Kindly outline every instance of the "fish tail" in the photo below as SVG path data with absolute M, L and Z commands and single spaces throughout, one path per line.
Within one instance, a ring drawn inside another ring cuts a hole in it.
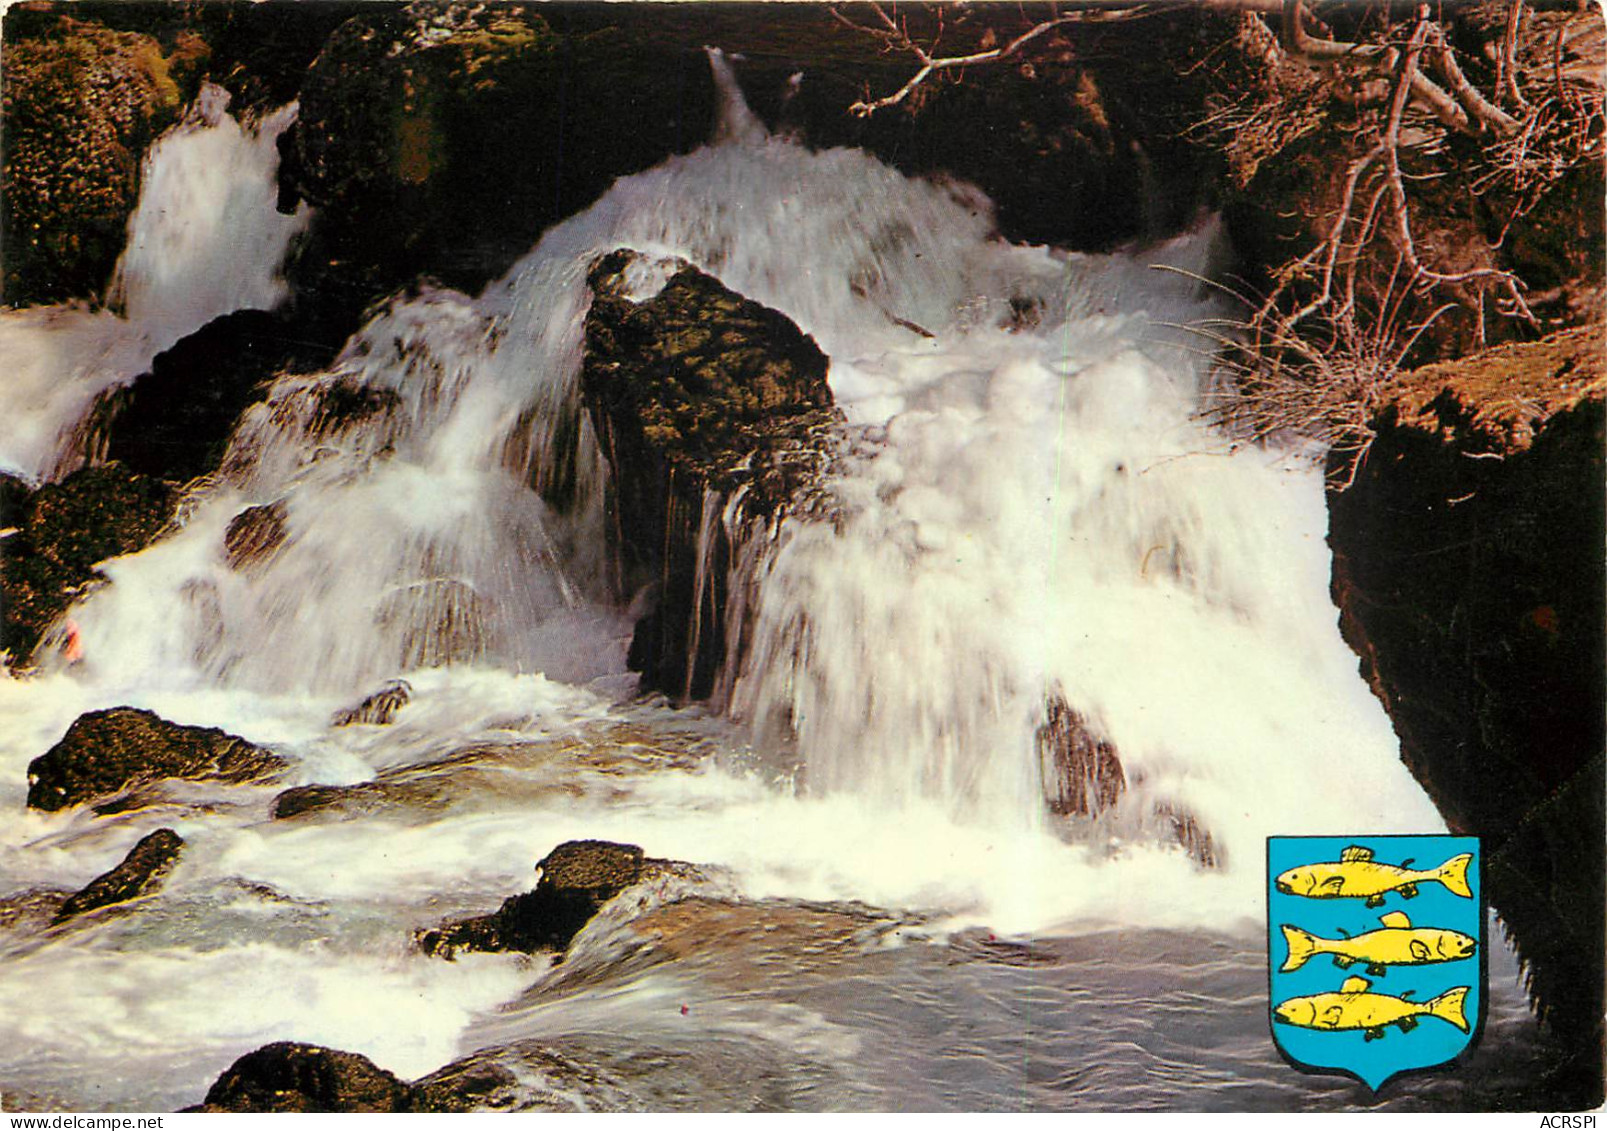
M 1426 1002 L 1427 1010 L 1430 1014 L 1451 1023 L 1464 1032 L 1469 1032 L 1469 1026 L 1464 1010 L 1464 1006 L 1470 987 L 1456 987 Z
M 1472 853 L 1465 853 L 1453 857 L 1440 866 L 1434 877 L 1453 893 L 1462 897 L 1471 898 L 1472 894 L 1467 875 L 1469 866 L 1473 858 Z
M 1287 924 L 1281 926 L 1290 954 L 1279 972 L 1288 972 L 1299 969 L 1303 965 L 1317 952 L 1316 939 L 1311 934 L 1300 928 Z

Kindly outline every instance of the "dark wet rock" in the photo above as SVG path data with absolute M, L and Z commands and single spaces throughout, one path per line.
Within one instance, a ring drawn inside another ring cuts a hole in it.
M 318 387 L 317 406 L 308 426 L 310 432 L 316 435 L 335 435 L 381 414 L 395 410 L 401 403 L 400 395 L 391 389 L 359 385 L 350 380 L 338 379 Z
M 214 1112 L 320 1112 L 324 1113 L 397 1112 L 410 1110 L 411 1090 L 408 1085 L 361 1055 L 308 1044 L 278 1041 L 240 1057 L 211 1086 L 202 1105 L 186 1110 Z
M 220 316 L 155 357 L 150 371 L 128 385 L 105 394 L 97 404 L 88 447 L 141 473 L 181 483 L 218 469 L 241 413 L 266 395 L 267 383 L 279 373 L 313 371 L 331 362 L 348 330 L 355 328 L 355 316 L 346 319 L 339 310 L 315 314 L 243 310 Z
M 647 862 L 640 847 L 601 841 L 572 841 L 561 844 L 537 865 L 541 875 L 535 890 L 508 898 L 497 912 L 447 925 L 418 935 L 420 948 L 427 954 L 450 958 L 456 951 L 515 951 L 563 950 L 576 933 L 609 901 L 642 878 Z
M 1537 343 L 1505 346 L 1403 377 L 1352 486 L 1329 497 L 1334 594 L 1346 638 L 1361 658 L 1361 672 L 1385 706 L 1401 739 L 1402 758 L 1437 804 L 1452 831 L 1483 838 L 1485 891 L 1513 938 L 1541 1019 L 1576 1052 L 1569 1091 L 1588 1107 L 1601 1099 L 1604 825 L 1604 616 L 1604 369 L 1602 331 L 1566 331 Z
M 59 923 L 104 907 L 129 901 L 150 893 L 160 887 L 167 874 L 177 862 L 185 842 L 171 829 L 163 828 L 155 831 L 140 840 L 114 869 L 98 877 L 65 901 L 55 916 L 55 922 Z
M 3 301 L 15 305 L 100 295 L 123 247 L 126 222 L 137 200 L 141 158 L 151 140 L 176 119 L 193 88 L 199 44 L 192 39 L 168 49 L 150 35 L 109 29 L 98 22 L 41 13 L 20 14 L 20 6 L 9 10 L 5 18 L 3 121 L 6 157 L 0 242 L 5 246 Z
M 603 25 L 562 36 L 532 7 L 455 4 L 371 8 L 335 29 L 302 79 L 299 122 L 282 139 L 282 208 L 300 197 L 319 206 L 312 246 L 297 269 L 301 283 L 378 294 L 425 271 L 455 286 L 472 289 L 504 271 L 552 223 L 589 205 L 620 175 L 642 170 L 706 140 L 715 98 L 700 43 L 667 47 L 646 27 L 633 32 Z
M 631 667 L 642 672 L 644 686 L 689 699 L 707 698 L 724 659 L 732 627 L 723 623 L 732 528 L 755 519 L 773 519 L 816 478 L 830 451 L 837 416 L 825 377 L 829 363 L 814 342 L 784 316 L 732 292 L 712 277 L 682 263 L 647 265 L 633 252 L 617 251 L 596 262 L 588 278 L 595 296 L 586 319 L 581 390 L 611 472 L 609 503 L 627 588 L 654 587 L 657 605 L 638 624 L 630 652 Z M 657 267 L 669 274 L 658 294 L 639 302 L 630 297 L 631 275 Z M 740 490 L 740 508 L 727 524 L 724 504 Z
M 245 508 L 231 520 L 225 532 L 224 543 L 227 560 L 232 569 L 242 570 L 271 558 L 286 539 L 286 508 L 282 500 Z
M 1071 707 L 1063 695 L 1057 691 L 1046 700 L 1044 720 L 1035 735 L 1041 774 L 1050 811 L 1060 816 L 1096 816 L 1114 807 L 1126 789 L 1126 779 L 1114 746 L 1093 728 L 1085 716 Z
M 417 1081 L 415 1099 L 416 1110 L 434 1112 L 485 1112 L 534 1110 L 525 1057 L 519 1057 L 516 1069 L 504 1063 L 511 1051 L 500 1049 L 479 1053 L 449 1064 Z
M 367 697 L 358 706 L 337 712 L 332 721 L 333 726 L 340 727 L 358 724 L 389 725 L 398 711 L 407 704 L 411 696 L 411 685 L 405 680 L 392 680 L 378 691 Z
M 216 728 L 189 727 L 169 722 L 146 710 L 118 707 L 80 715 L 60 742 L 29 764 L 29 807 L 56 810 L 117 793 L 131 786 L 166 778 L 242 783 L 266 779 L 284 768 L 285 762 L 275 754 Z
M 14 475 L 0 472 L 0 537 L 4 537 L 4 531 L 20 527 L 26 510 L 27 503 L 33 492 L 32 487 L 24 480 Z
M 101 560 L 142 550 L 166 527 L 177 507 L 178 497 L 172 486 L 115 465 L 81 469 L 60 482 L 42 487 L 22 504 L 19 530 L 0 541 L 3 569 L 0 578 L 1 647 L 20 661 L 29 655 L 49 625 L 67 609 L 80 592 L 102 579 L 94 567 Z

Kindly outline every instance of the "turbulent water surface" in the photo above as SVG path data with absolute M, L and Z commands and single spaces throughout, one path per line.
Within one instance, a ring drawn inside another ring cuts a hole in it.
M 410 1080 L 476 1050 L 517 1065 L 529 1104 L 615 1108 L 1301 1108 L 1483 1106 L 1516 1090 L 1544 1054 L 1495 924 L 1483 1044 L 1461 1069 L 1370 1094 L 1352 1082 L 1291 1071 L 1269 1041 L 1262 928 L 1263 840 L 1269 833 L 1433 832 L 1444 824 L 1400 763 L 1388 720 L 1360 680 L 1330 604 L 1321 476 L 1301 454 L 1232 445 L 1198 418 L 1208 370 L 1178 325 L 1208 315 L 1214 229 L 1111 258 L 1008 245 L 993 238 L 988 204 L 968 189 L 909 180 L 856 150 L 811 151 L 765 133 L 734 97 L 716 144 L 618 183 L 477 297 L 428 287 L 388 303 L 325 373 L 284 378 L 241 421 L 217 480 L 191 493 L 181 530 L 102 569 L 111 580 L 72 609 L 81 658 L 47 644 L 28 678 L 0 681 L 0 898 L 0 1088 L 83 1109 L 168 1109 L 196 1102 L 232 1059 L 271 1040 L 294 1039 L 355 1051 Z M 616 247 L 687 260 L 796 321 L 831 358 L 830 382 L 847 423 L 814 516 L 737 533 L 737 591 L 753 602 L 753 638 L 707 706 L 637 698 L 625 662 L 632 595 L 609 591 L 604 466 L 577 399 L 586 267 Z M 71 426 L 93 396 L 217 313 L 278 301 L 277 269 L 304 218 L 273 214 L 273 137 L 293 111 L 244 128 L 212 100 L 154 149 L 115 290 L 122 314 L 43 308 L 4 314 L 5 356 L 29 359 L 5 384 L 4 462 L 36 480 L 71 466 Z M 293 769 L 272 787 L 171 782 L 149 807 L 114 815 L 26 810 L 26 767 L 83 711 L 122 703 L 239 734 L 284 754 Z M 416 953 L 411 934 L 531 887 L 533 862 L 567 838 L 607 838 L 702 866 L 702 877 L 635 890 L 586 927 L 564 960 L 471 953 L 449 963 Z M 1033 736 L 1052 693 L 1073 704 L 1119 748 L 1130 788 L 1118 812 L 1095 821 L 1052 817 Z M 161 825 L 189 845 L 159 896 L 50 929 L 23 893 L 76 890 Z M 227 567 L 222 533 L 245 506 L 281 503 L 287 538 L 277 554 L 245 571 Z M 289 784 L 379 782 L 366 804 L 285 821 L 269 819 L 270 800 Z M 331 727 L 332 713 L 399 675 L 414 692 L 392 726 Z M 383 410 L 338 431 L 319 421 L 317 399 L 333 386 L 369 391 Z M 1216 866 L 1204 868 L 1176 842 L 1170 813 L 1209 835 Z M 572 475 L 577 501 L 558 514 L 530 486 Z

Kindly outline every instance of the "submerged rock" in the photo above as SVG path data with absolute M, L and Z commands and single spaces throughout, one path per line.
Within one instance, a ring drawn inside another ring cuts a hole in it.
M 358 706 L 337 712 L 332 721 L 332 726 L 341 727 L 358 724 L 387 725 L 391 723 L 395 715 L 411 698 L 411 686 L 406 680 L 398 679 L 389 682 L 383 688 L 366 698 Z
M 1096 816 L 1114 807 L 1126 789 L 1126 779 L 1114 745 L 1092 728 L 1085 716 L 1071 707 L 1063 695 L 1057 691 L 1049 696 L 1045 705 L 1045 718 L 1035 735 L 1041 775 L 1050 811 L 1060 816 Z
M 535 1096 L 550 1100 L 555 1099 L 546 1088 L 532 1087 L 532 1077 L 541 1069 L 556 1070 L 557 1083 L 577 1083 L 590 1087 L 595 1085 L 595 1073 L 564 1071 L 573 1067 L 563 1058 L 536 1048 L 521 1051 L 515 1048 L 485 1050 L 449 1064 L 417 1081 L 416 1110 L 436 1112 L 480 1112 L 546 1110 L 572 1110 L 576 1108 L 540 1103 Z
M 752 519 L 774 519 L 817 475 L 829 455 L 832 429 L 838 418 L 826 377 L 828 358 L 788 318 L 729 290 L 713 278 L 679 261 L 653 264 L 628 251 L 617 251 L 596 262 L 588 276 L 594 297 L 586 318 L 582 392 L 611 473 L 609 501 L 628 587 L 655 586 L 657 605 L 638 624 L 628 660 L 647 686 L 690 700 L 709 696 L 735 627 L 724 624 L 727 572 L 732 553 L 730 528 Z M 655 272 L 669 276 L 654 296 L 636 301 L 632 286 Z M 738 514 L 723 514 L 726 502 L 740 494 Z
M 178 494 L 169 484 L 115 465 L 80 470 L 21 499 L 13 489 L 11 505 L 17 508 L 18 530 L 0 542 L 3 559 L 0 581 L 0 647 L 19 661 L 30 655 L 49 626 L 62 615 L 83 590 L 103 579 L 94 567 L 102 560 L 139 551 L 156 538 L 167 525 L 177 509 Z
M 1504 346 L 1408 374 L 1398 383 L 1352 486 L 1329 499 L 1334 595 L 1344 636 L 1361 658 L 1361 672 L 1387 710 L 1401 741 L 1402 757 L 1455 832 L 1483 837 L 1485 890 L 1520 954 L 1539 1016 L 1576 1054 L 1555 1085 L 1587 1107 L 1600 1102 L 1602 1078 L 1604 829 L 1607 825 L 1603 698 L 1607 670 L 1602 625 L 1607 616 L 1607 581 L 1603 555 L 1604 435 L 1607 377 L 1600 327 L 1559 333 L 1536 343 Z
M 43 929 L 53 923 L 63 904 L 72 893 L 64 890 L 51 888 L 31 888 L 0 897 L 0 930 L 18 930 Z M 8 1105 L 11 1098 L 7 1092 Z
M 126 788 L 166 778 L 242 783 L 266 779 L 284 768 L 285 762 L 275 754 L 216 728 L 189 727 L 169 722 L 147 710 L 120 707 L 86 713 L 77 719 L 60 742 L 29 764 L 29 807 L 54 811 L 120 792 Z
M 515 951 L 562 950 L 604 904 L 644 877 L 645 866 L 660 862 L 647 860 L 639 846 L 592 840 L 562 843 L 536 866 L 541 875 L 535 890 L 508 898 L 496 913 L 460 921 L 417 936 L 423 953 L 451 958 L 456 951 Z
M 224 536 L 225 553 L 230 567 L 238 571 L 270 559 L 283 543 L 286 536 L 286 509 L 282 500 L 272 503 L 249 507 L 238 513 L 229 523 Z
M 277 1041 L 238 1058 L 211 1086 L 202 1105 L 185 1110 L 213 1112 L 319 1112 L 323 1113 L 398 1112 L 411 1110 L 411 1087 L 361 1055 L 308 1044 Z
M 177 861 L 185 842 L 172 829 L 161 828 L 141 839 L 115 868 L 93 880 L 81 890 L 68 898 L 55 915 L 54 922 L 58 923 L 109 905 L 126 902 L 156 890 Z
M 332 815 L 344 818 L 369 815 L 389 811 L 395 816 L 401 811 L 434 812 L 447 807 L 453 799 L 449 785 L 431 778 L 412 780 L 394 778 L 348 785 L 311 785 L 294 787 L 279 794 L 271 805 L 271 816 L 277 820 L 316 814 Z

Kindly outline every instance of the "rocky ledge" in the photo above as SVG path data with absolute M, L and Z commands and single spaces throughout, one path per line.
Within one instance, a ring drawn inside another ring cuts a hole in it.
M 1329 498 L 1334 594 L 1346 638 L 1361 658 L 1361 672 L 1389 712 L 1401 741 L 1403 758 L 1456 832 L 1483 837 L 1486 891 L 1520 952 L 1540 1015 L 1578 1054 L 1554 1082 L 1565 1094 L 1600 1095 L 1603 982 L 1601 959 L 1604 796 L 1604 593 L 1604 408 L 1607 386 L 1603 330 L 1595 327 L 1560 332 L 1535 343 L 1507 345 L 1406 374 L 1393 386 L 1353 485 Z

